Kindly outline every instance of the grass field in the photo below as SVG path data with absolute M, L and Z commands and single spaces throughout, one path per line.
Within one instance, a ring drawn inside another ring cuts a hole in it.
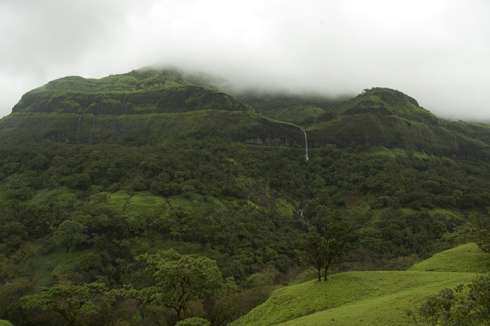
M 253 325 L 257 326 L 276 325 L 397 325 L 408 325 L 407 310 L 414 309 L 427 297 L 436 293 L 445 288 L 453 288 L 460 284 L 468 284 L 480 273 L 487 271 L 489 264 L 488 254 L 482 253 L 475 244 L 467 244 L 438 254 L 427 260 L 416 265 L 409 271 L 400 272 L 390 271 L 349 272 L 332 275 L 327 282 L 319 282 L 314 280 L 276 290 L 266 302 L 230 325 L 232 326 Z
M 482 252 L 475 243 L 469 243 L 434 255 L 434 256 L 411 267 L 410 271 L 426 271 L 449 272 L 468 272 L 485 273 L 490 271 L 490 255 Z

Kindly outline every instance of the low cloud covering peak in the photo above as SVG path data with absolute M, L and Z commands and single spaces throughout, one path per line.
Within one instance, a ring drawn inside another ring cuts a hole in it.
M 380 86 L 397 89 L 417 99 L 421 105 L 441 117 L 490 119 L 490 114 L 485 100 L 490 79 L 490 5 L 485 0 L 447 1 L 363 1 L 359 0 L 337 1 L 260 1 L 188 0 L 172 1 L 143 0 L 136 2 L 125 0 L 105 0 L 78 2 L 68 2 L 61 0 L 5 0 L 0 3 L 0 85 L 3 91 L 0 101 L 0 115 L 5 116 L 24 93 L 53 79 L 69 75 L 97 78 L 155 64 L 167 64 L 220 76 L 239 86 L 302 92 L 308 91 L 331 95 L 360 92 L 365 88 Z

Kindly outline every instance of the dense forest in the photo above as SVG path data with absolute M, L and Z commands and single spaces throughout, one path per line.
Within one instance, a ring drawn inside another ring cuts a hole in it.
M 323 229 L 335 214 L 352 222 L 359 238 L 347 261 L 332 271 L 406 269 L 410 264 L 465 241 L 465 228 L 475 216 L 485 217 L 490 201 L 490 167 L 488 159 L 488 129 L 485 125 L 439 120 L 404 93 L 385 89 L 371 89 L 349 100 L 276 94 L 271 103 L 271 94 L 250 93 L 226 95 L 202 81 L 193 85 L 177 73 L 135 72 L 99 80 L 68 79 L 51 82 L 52 94 L 47 87 L 26 94 L 10 115 L 0 120 L 0 251 L 0 317 L 16 325 L 173 325 L 183 318 L 201 317 L 216 325 L 225 325 L 266 300 L 272 289 L 316 276 L 300 262 L 299 241 L 311 226 Z M 184 266 L 202 278 L 219 275 L 215 289 L 203 289 L 171 305 L 173 298 L 157 297 L 174 285 L 163 282 L 171 277 L 160 272 Z M 306 160 L 303 127 L 310 144 Z

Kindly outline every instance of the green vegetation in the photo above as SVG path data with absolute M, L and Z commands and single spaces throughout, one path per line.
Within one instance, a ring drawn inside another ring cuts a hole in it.
M 405 312 L 408 307 L 420 301 L 426 296 L 446 287 L 452 287 L 462 283 L 468 283 L 477 275 L 473 273 L 409 272 L 350 272 L 332 275 L 328 282 L 311 281 L 297 285 L 276 290 L 266 302 L 232 324 L 233 326 L 244 325 L 275 325 L 290 321 L 287 325 L 372 325 L 376 324 L 381 325 L 402 325 L 407 319 Z
M 62 113 L 92 114 L 99 115 L 105 114 L 118 115 L 137 113 L 168 112 L 180 112 L 211 109 L 222 110 L 237 110 L 246 111 L 247 107 L 229 96 L 216 90 L 187 83 L 179 72 L 171 69 L 163 70 L 142 69 L 133 71 L 127 74 L 117 75 L 99 79 L 85 79 L 81 77 L 66 77 L 52 81 L 41 87 L 26 93 L 13 109 L 13 113 L 19 112 Z
M 212 298 L 216 298 L 221 292 L 224 285 L 221 273 L 215 262 L 208 258 L 196 255 L 181 255 L 172 249 L 167 251 L 160 251 L 152 255 L 145 255 L 137 257 L 138 260 L 143 260 L 146 264 L 145 273 L 148 277 L 153 279 L 151 285 L 138 290 L 133 288 L 128 287 L 122 290 L 115 290 L 113 295 L 123 296 L 129 298 L 137 298 L 144 303 L 149 302 L 154 305 L 166 307 L 173 309 L 177 315 L 177 320 L 185 320 L 188 316 L 188 306 L 191 301 L 199 301 L 204 302 Z
M 13 326 L 11 323 L 5 320 L 0 320 L 0 326 Z
M 222 82 L 205 76 L 193 76 L 171 69 L 145 69 L 95 80 L 72 76 L 60 79 L 25 94 L 10 115 L 0 120 L 0 276 L 0 317 L 16 324 L 57 325 L 76 323 L 87 325 L 174 325 L 181 319 L 189 324 L 223 326 L 257 308 L 242 320 L 263 320 L 296 323 L 302 315 L 308 324 L 350 318 L 379 316 L 380 325 L 392 319 L 377 308 L 392 307 L 397 323 L 408 305 L 422 302 L 424 296 L 473 278 L 461 272 L 481 272 L 488 267 L 485 256 L 471 245 L 436 255 L 440 251 L 466 242 L 473 235 L 485 236 L 490 189 L 488 128 L 483 125 L 438 120 L 404 93 L 377 87 L 349 100 L 254 92 L 230 95 L 209 87 Z M 40 304 L 41 294 L 70 289 L 84 289 L 93 283 L 110 290 L 84 300 L 94 305 L 61 313 L 69 300 Z M 311 226 L 318 231 L 320 258 L 315 271 L 305 270 L 300 261 L 300 241 Z M 328 282 L 304 282 L 324 268 L 333 273 Z M 305 136 L 301 128 L 307 129 L 309 160 L 305 160 Z M 357 235 L 359 242 L 345 241 L 347 235 Z M 405 270 L 416 262 L 412 272 L 393 272 Z M 185 275 L 185 282 L 177 282 L 178 276 Z M 275 289 L 273 297 L 261 306 Z M 479 237 L 480 248 L 487 248 Z
M 311 227 L 306 235 L 303 235 L 299 242 L 299 255 L 303 263 L 314 266 L 318 272 L 318 281 L 321 281 L 321 269 L 324 268 L 324 281 L 327 281 L 328 270 L 330 267 L 337 266 L 345 262 L 346 256 L 358 240 L 358 236 L 353 224 L 338 213 L 330 218 L 324 229 L 321 230 L 321 234 L 317 233 L 315 227 Z
M 449 250 L 438 253 L 428 259 L 416 264 L 409 269 L 412 271 L 427 271 L 450 272 L 470 272 L 485 273 L 490 271 L 490 255 L 481 251 L 475 243 L 469 243 Z
M 419 308 L 426 298 L 442 290 L 473 282 L 476 276 L 475 272 L 488 272 L 488 254 L 481 252 L 473 242 L 440 253 L 431 258 L 416 265 L 408 272 L 352 272 L 336 274 L 331 276 L 328 283 L 311 281 L 277 290 L 273 293 L 269 300 L 232 324 L 233 326 L 242 325 L 393 325 L 403 325 L 408 324 L 410 320 L 406 315 L 406 310 Z M 424 269 L 423 266 L 431 266 L 430 272 L 417 272 Z M 467 257 L 463 257 L 463 253 L 472 253 Z
M 211 322 L 210 322 L 205 319 L 198 317 L 192 317 L 194 318 L 189 318 L 178 322 L 176 325 L 177 326 L 210 326 L 211 324 Z
M 41 288 L 41 293 L 25 296 L 20 300 L 24 308 L 33 308 L 38 307 L 44 310 L 52 310 L 61 315 L 71 326 L 85 324 L 78 321 L 86 315 L 94 315 L 100 309 L 93 301 L 96 295 L 106 291 L 104 284 L 92 283 L 81 286 L 68 286 L 58 285 L 48 288 Z
M 0 120 L 0 136 L 12 139 L 26 138 L 41 141 L 72 143 L 99 143 L 116 142 L 140 145 L 167 143 L 185 138 L 200 139 L 207 137 L 223 137 L 252 144 L 273 146 L 304 147 L 304 140 L 299 125 L 308 130 L 309 144 L 312 148 L 332 147 L 345 148 L 354 146 L 356 150 L 369 150 L 374 146 L 383 147 L 395 152 L 401 148 L 411 156 L 423 157 L 427 155 L 446 156 L 469 160 L 483 159 L 488 161 L 490 157 L 490 128 L 484 124 L 442 121 L 423 108 L 412 98 L 398 91 L 385 88 L 372 88 L 352 99 L 340 98 L 333 99 L 315 95 L 293 95 L 252 91 L 234 94 L 236 98 L 208 87 L 224 83 L 214 82 L 212 78 L 187 74 L 175 69 L 143 69 L 124 74 L 98 79 L 86 79 L 79 77 L 67 77 L 57 80 L 25 94 L 13 110 L 12 115 Z M 392 155 L 385 151 L 379 151 L 380 155 Z
M 462 284 L 459 285 L 453 290 L 447 288 L 442 290 L 438 294 L 428 298 L 419 308 L 417 312 L 409 311 L 406 314 L 416 323 L 420 321 L 428 325 L 481 325 L 490 323 L 490 307 L 488 303 L 490 296 L 489 286 L 490 284 L 490 274 L 477 276 L 471 283 L 466 286 Z
M 310 125 L 316 121 L 326 121 L 335 117 L 334 111 L 345 98 L 332 98 L 316 95 L 294 95 L 283 93 L 269 93 L 258 91 L 249 91 L 235 94 L 238 99 L 244 103 L 252 107 L 263 114 L 276 120 L 290 122 L 299 125 L 306 126 Z
M 367 113 L 385 115 L 392 115 L 414 121 L 422 122 L 431 125 L 438 125 L 438 119 L 428 111 L 419 106 L 416 100 L 398 91 L 386 88 L 372 88 L 352 99 L 344 102 L 341 106 L 340 111 L 342 115 L 351 115 Z
M 142 266 L 135 258 L 139 255 L 174 248 L 180 254 L 196 254 L 215 260 L 224 277 L 234 277 L 239 289 L 225 298 L 189 308 L 189 316 L 216 317 L 224 325 L 265 300 L 275 284 L 292 281 L 300 262 L 295 252 L 300 237 L 307 229 L 306 221 L 295 213 L 300 207 L 311 224 L 321 230 L 328 222 L 328 218 L 337 209 L 358 228 L 360 245 L 352 251 L 352 260 L 342 267 L 362 270 L 397 269 L 438 252 L 444 246 L 443 237 L 465 223 L 464 213 L 473 210 L 484 212 L 489 194 L 487 163 L 460 161 L 432 156 L 421 158 L 402 155 L 387 158 L 355 151 L 330 148 L 312 151 L 310 160 L 305 162 L 302 149 L 249 146 L 218 138 L 207 138 L 198 143 L 181 141 L 174 146 L 133 146 L 122 144 L 91 144 L 22 143 L 13 148 L 8 143 L 1 146 L 0 217 L 2 223 L 0 249 L 13 267 L 7 278 L 12 285 L 15 278 L 28 277 L 31 283 L 19 286 L 26 295 L 41 286 L 51 286 L 60 283 L 78 285 L 99 282 L 114 287 L 130 284 L 140 287 Z M 25 319 L 30 313 L 17 306 L 0 316 L 13 321 Z M 140 316 L 147 321 L 167 316 L 171 326 L 173 312 L 160 308 L 157 312 Z M 140 318 L 137 314 L 157 305 L 144 305 L 119 318 Z M 6 301 L 15 297 L 12 292 L 4 292 Z M 126 306 L 130 300 L 116 303 Z M 46 312 L 43 318 L 55 318 Z M 117 316 L 117 305 L 112 308 Z

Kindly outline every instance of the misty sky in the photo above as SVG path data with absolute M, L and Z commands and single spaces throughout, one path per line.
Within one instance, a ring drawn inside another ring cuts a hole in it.
M 490 0 L 416 0 L 404 1 L 374 0 L 304 0 L 300 1 L 278 0 L 88 0 L 81 1 L 61 0 L 0 0 L 0 117 L 9 114 L 13 106 L 24 93 L 51 80 L 69 75 L 97 78 L 126 72 L 153 64 L 169 64 L 219 75 L 237 85 L 301 91 L 312 91 L 327 94 L 358 94 L 364 89 L 378 86 L 397 89 L 415 98 L 424 107 L 439 116 L 461 119 L 490 118 Z

